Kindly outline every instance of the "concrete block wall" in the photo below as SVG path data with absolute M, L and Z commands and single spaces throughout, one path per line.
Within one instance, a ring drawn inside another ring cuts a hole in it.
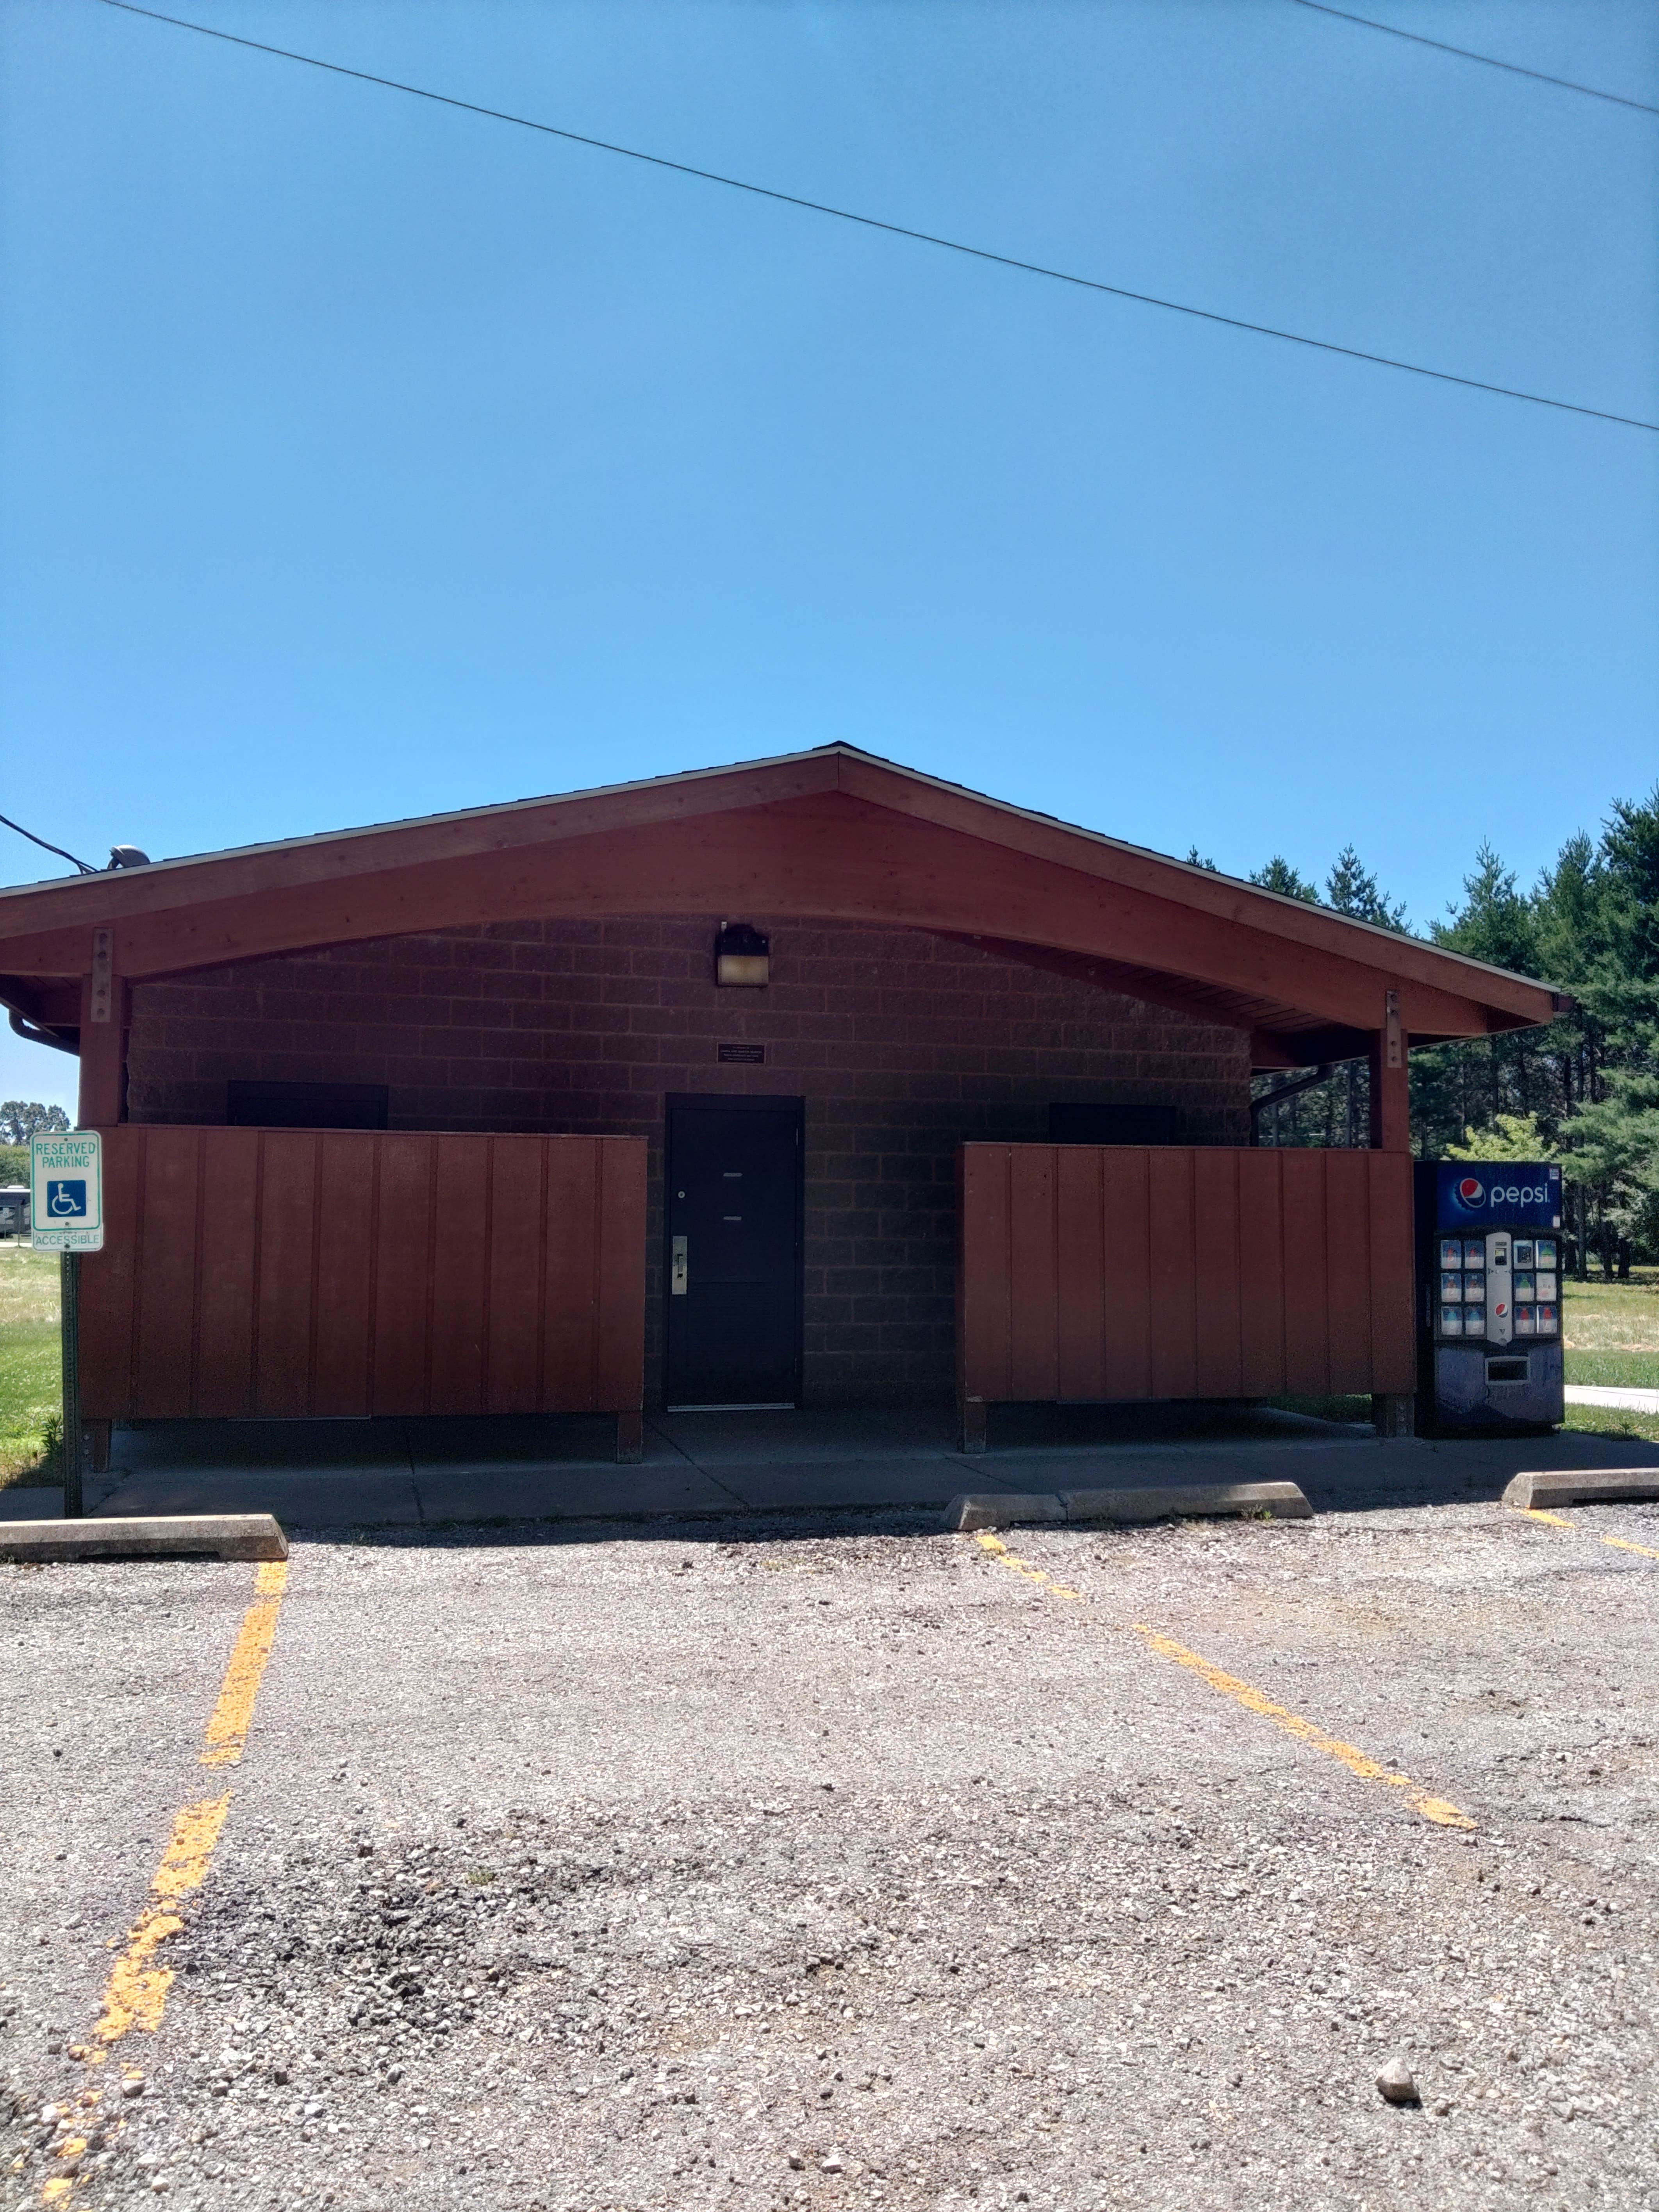
M 1171 1104 L 1187 1143 L 1248 1142 L 1249 1041 L 1241 1034 L 1024 967 L 923 933 L 745 917 L 771 936 L 773 981 L 760 992 L 717 988 L 713 981 L 713 921 L 684 919 L 499 924 L 280 957 L 135 988 L 129 1060 L 129 1115 L 137 1121 L 222 1123 L 229 1079 L 386 1084 L 392 1127 L 643 1133 L 651 1144 L 647 1389 L 655 1403 L 660 1362 L 664 1103 L 667 1092 L 773 1094 L 805 1098 L 805 1394 L 817 1405 L 946 1401 L 953 1378 L 955 1149 L 963 1139 L 1042 1139 L 1050 1101 Z M 764 1066 L 721 1064 L 721 1042 L 763 1045 Z

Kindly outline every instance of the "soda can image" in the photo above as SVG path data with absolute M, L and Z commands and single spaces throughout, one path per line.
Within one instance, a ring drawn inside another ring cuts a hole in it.
M 1456 1238 L 1442 1238 L 1439 1243 L 1439 1266 L 1441 1269 L 1456 1269 L 1462 1267 L 1463 1260 L 1462 1240 Z
M 1536 1265 L 1540 1270 L 1554 1270 L 1557 1267 L 1557 1245 L 1553 1239 L 1540 1239 L 1535 1242 Z
M 1513 1292 L 1517 1300 L 1531 1300 L 1534 1295 L 1534 1279 L 1531 1272 L 1516 1273 L 1513 1279 Z
M 1440 1311 L 1440 1333 L 1443 1335 L 1461 1335 L 1463 1332 L 1463 1315 L 1461 1307 L 1455 1305 L 1443 1305 Z
M 1535 1307 L 1536 1324 L 1536 1333 L 1541 1334 L 1553 1334 L 1559 1332 L 1559 1321 L 1557 1307 L 1553 1304 L 1540 1304 Z
M 1534 1309 L 1531 1304 L 1516 1304 L 1514 1315 L 1514 1327 L 1516 1335 L 1535 1334 Z
M 1513 1266 L 1517 1268 L 1530 1268 L 1533 1265 L 1534 1245 L 1530 1240 L 1517 1240 L 1513 1246 Z
M 1462 1300 L 1462 1283 L 1460 1273 L 1449 1271 L 1442 1274 L 1440 1281 L 1440 1297 L 1443 1304 Z

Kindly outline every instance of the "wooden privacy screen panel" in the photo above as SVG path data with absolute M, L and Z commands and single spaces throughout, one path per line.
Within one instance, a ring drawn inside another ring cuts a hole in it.
M 122 1126 L 104 1132 L 106 1248 L 81 1264 L 82 1402 L 88 1419 L 342 1416 L 629 1411 L 642 1405 L 647 1146 L 642 1139 Z
M 964 1401 L 1133 1400 L 1408 1393 L 1415 1388 L 1411 1158 L 1383 1152 L 967 1144 L 959 1165 L 958 1378 Z

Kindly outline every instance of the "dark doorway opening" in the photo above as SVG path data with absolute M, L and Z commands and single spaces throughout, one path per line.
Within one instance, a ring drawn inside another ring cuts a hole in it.
M 1099 1146 L 1173 1146 L 1179 1141 L 1177 1113 L 1173 1107 L 1156 1104 L 1051 1103 L 1048 1109 L 1048 1139 L 1050 1143 Z
M 665 1400 L 671 1409 L 794 1407 L 799 1402 L 802 1330 L 803 1101 L 792 1098 L 671 1095 L 667 1101 L 665 1238 L 666 1309 Z
M 389 1092 L 387 1085 L 323 1082 L 272 1082 L 233 1079 L 228 1083 L 226 1121 L 228 1126 L 283 1128 L 385 1129 L 388 1127 Z

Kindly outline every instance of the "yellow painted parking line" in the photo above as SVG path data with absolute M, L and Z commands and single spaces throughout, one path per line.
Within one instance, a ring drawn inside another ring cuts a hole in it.
M 1266 1694 L 1145 1623 L 1131 1623 L 1132 1630 L 1158 1656 L 1197 1674 L 1209 1686 L 1305 1744 L 1339 1761 L 1358 1778 L 1404 1791 L 1413 1811 L 1436 1825 L 1474 1831 L 1474 1818 L 1444 1799 L 1433 1795 L 1411 1778 L 1385 1765 L 1269 1698 Z M 976 1540 L 997 1559 L 1058 1597 L 1087 1603 L 1085 1595 L 1059 1583 L 1011 1550 L 1000 1538 L 981 1531 Z
M 229 1791 L 219 1797 L 187 1805 L 178 1813 L 167 1847 L 151 1883 L 151 1900 L 134 1924 L 106 1984 L 102 2013 L 93 2031 L 96 2042 L 106 2049 L 136 2028 L 153 2032 L 160 2026 L 173 1970 L 154 1963 L 160 1945 L 183 1929 L 179 1902 L 204 1881 L 230 1804 Z
M 1337 1759 L 1358 1777 L 1407 1792 L 1407 1802 L 1424 1818 L 1438 1825 L 1471 1830 L 1477 1825 L 1474 1818 L 1444 1799 L 1433 1796 L 1409 1777 L 1382 1765 L 1347 1742 L 1335 1737 L 1147 1625 L 1134 1622 L 1132 1628 L 1159 1655 L 1200 1674 L 1212 1687 L 1302 1741 Z
M 135 2031 L 154 2033 L 161 2023 L 173 1972 L 157 1957 L 163 1945 L 183 1929 L 182 1901 L 203 1887 L 210 1869 L 233 1796 L 228 1789 L 221 1796 L 186 1803 L 178 1812 L 164 1852 L 150 1882 L 149 1899 L 128 1933 L 106 1979 L 100 2011 L 88 2043 L 71 2046 L 72 2054 L 94 2067 L 104 2063 L 117 2045 Z M 287 1585 L 287 1565 L 274 1562 L 258 1567 L 254 1601 L 246 1610 L 207 1727 L 199 1763 L 208 1765 L 233 1765 L 241 1759 Z M 87 2177 L 77 2165 L 87 2147 L 83 2129 L 91 2127 L 102 2101 L 102 2091 L 89 2087 L 76 2100 L 76 2130 L 58 2145 L 58 2154 L 70 2167 L 43 2184 L 40 2202 L 58 2205 Z
M 272 1648 L 282 1600 L 287 1588 L 287 1564 L 269 1562 L 258 1567 L 256 1602 L 248 1608 L 230 1659 L 215 1710 L 209 1722 L 200 1764 L 211 1766 L 240 1762 L 260 1682 Z
M 1632 1552 L 1646 1558 L 1659 1559 L 1659 1549 L 1636 1543 L 1632 1540 L 1592 1530 L 1589 1532 L 1607 1547 Z M 1560 1515 L 1536 1508 L 1522 1508 L 1522 1511 L 1527 1518 L 1583 1534 L 1586 1532 L 1579 1525 Z

